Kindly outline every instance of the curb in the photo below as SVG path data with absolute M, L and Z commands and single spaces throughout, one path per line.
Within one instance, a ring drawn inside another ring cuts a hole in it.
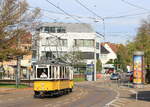
M 8 89 L 7 88 L 4 90 L 0 90 L 0 92 L 11 92 L 9 91 L 13 92 L 17 91 L 30 90 L 34 88 L 32 87 L 27 87 L 29 88 L 25 88 L 17 89 L 18 88 Z M 3 87 L 2 86 L 2 88 L 3 88 Z

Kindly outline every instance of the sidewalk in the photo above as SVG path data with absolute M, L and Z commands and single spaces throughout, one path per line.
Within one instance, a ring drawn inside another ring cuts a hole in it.
M 10 88 L 4 87 L 0 87 L 0 93 L 3 92 L 11 92 L 18 91 L 29 90 L 33 89 L 33 87 L 21 88 Z
M 0 92 L 11 91 L 11 90 L 15 90 L 17 88 L 12 88 L 0 87 Z
M 113 82 L 109 83 L 111 81 L 107 80 L 106 81 L 102 79 L 103 80 L 99 80 L 96 82 L 100 82 L 99 83 L 102 87 L 109 88 L 110 88 L 119 92 L 119 97 L 115 99 L 114 100 L 109 106 L 110 107 L 150 107 L 150 84 L 144 85 L 144 87 L 142 88 L 133 88 L 126 86 L 119 86 L 118 84 L 114 83 Z M 136 101 L 136 94 L 137 96 L 138 99 Z

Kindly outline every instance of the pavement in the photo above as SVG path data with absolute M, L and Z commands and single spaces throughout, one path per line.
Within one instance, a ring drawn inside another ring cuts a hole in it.
M 129 83 L 123 84 L 119 84 L 115 81 L 112 81 L 108 79 L 107 80 L 101 79 L 97 81 L 104 84 L 101 84 L 101 87 L 109 88 L 116 91 L 117 93 L 118 91 L 118 94 L 115 99 L 105 105 L 107 107 L 150 107 L 150 84 L 145 84 L 143 87 L 139 88 L 135 88 L 130 84 L 132 83 L 128 84 Z
M 3 92 L 11 92 L 18 91 L 29 90 L 34 89 L 32 87 L 24 88 L 10 88 L 4 87 L 0 87 L 0 93 Z

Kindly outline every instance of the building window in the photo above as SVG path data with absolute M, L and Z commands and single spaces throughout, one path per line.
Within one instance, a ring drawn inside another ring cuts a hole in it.
M 33 50 L 32 53 L 32 59 L 36 59 L 37 53 L 37 51 Z
M 49 33 L 55 33 L 56 31 L 55 32 L 55 27 L 49 27 L 50 31 L 49 29 Z
M 61 27 L 57 27 L 57 33 L 65 33 L 66 32 L 65 28 Z
M 66 31 L 67 30 L 63 27 L 44 27 L 44 32 L 47 33 L 65 33 Z
M 99 53 L 96 53 L 96 59 L 99 59 Z
M 94 52 L 81 52 L 81 58 L 84 59 L 94 59 Z
M 67 46 L 67 39 L 59 39 L 60 46 L 68 47 Z
M 94 47 L 94 40 L 90 39 L 75 39 L 75 46 L 82 47 Z
M 96 42 L 96 49 L 99 49 L 99 44 L 100 43 Z

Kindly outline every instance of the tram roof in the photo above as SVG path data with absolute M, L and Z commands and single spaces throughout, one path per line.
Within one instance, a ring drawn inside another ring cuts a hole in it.
M 65 66 L 69 65 L 65 62 L 61 60 L 41 60 L 39 61 L 34 63 L 34 65 L 41 64 L 47 64 L 47 65 L 49 64 L 56 65 L 54 64 L 59 65 L 67 65 Z

